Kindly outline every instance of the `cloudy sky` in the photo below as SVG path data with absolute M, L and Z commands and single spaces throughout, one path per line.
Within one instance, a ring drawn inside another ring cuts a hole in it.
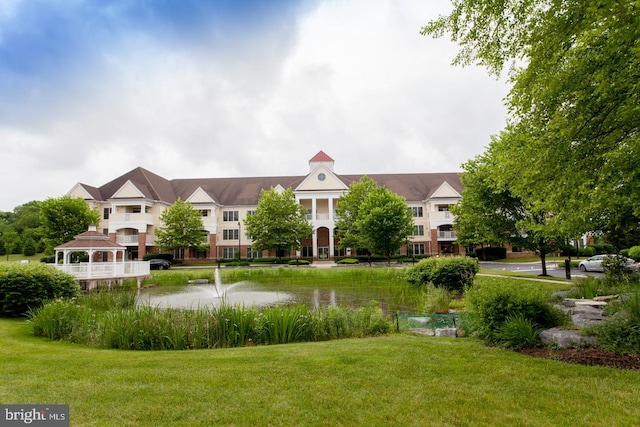
M 506 111 L 502 103 L 508 87 L 481 68 L 450 66 L 458 47 L 446 39 L 435 40 L 418 34 L 425 22 L 451 10 L 448 0 L 0 0 L 0 211 L 9 211 L 26 202 L 65 195 L 77 182 L 99 186 L 140 165 L 166 178 L 299 175 L 308 173 L 307 161 L 321 149 L 335 160 L 335 172 L 346 174 L 458 171 L 462 162 L 484 151 L 490 137 L 504 127 Z

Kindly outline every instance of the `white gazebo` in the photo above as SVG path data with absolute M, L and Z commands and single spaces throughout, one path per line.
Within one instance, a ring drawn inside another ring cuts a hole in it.
M 55 252 L 56 267 L 61 270 L 74 276 L 79 280 L 83 289 L 89 290 L 97 288 L 99 283 L 107 284 L 111 288 L 114 283 L 121 283 L 126 278 L 135 278 L 140 288 L 142 280 L 150 275 L 149 261 L 126 261 L 126 247 L 114 242 L 110 241 L 108 236 L 97 231 L 95 225 L 90 225 L 88 231 L 75 236 L 73 240 L 65 243 L 54 248 Z M 79 252 L 86 253 L 88 257 L 88 262 L 72 262 L 71 255 Z M 62 264 L 57 263 L 62 253 Z

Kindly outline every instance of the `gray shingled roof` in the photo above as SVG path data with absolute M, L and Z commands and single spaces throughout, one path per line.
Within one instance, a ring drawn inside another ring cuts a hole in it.
M 183 201 L 187 199 L 200 187 L 217 203 L 227 206 L 250 206 L 257 205 L 261 189 L 267 190 L 279 185 L 285 188 L 296 188 L 307 176 L 300 176 L 221 178 L 197 178 L 168 180 L 140 167 L 139 167 L 98 188 L 83 185 L 92 195 L 96 193 L 95 199 L 105 201 L 111 198 L 127 181 L 131 181 L 148 199 L 164 201 L 170 204 L 174 203 L 179 196 Z M 409 201 L 421 201 L 430 198 L 435 191 L 445 182 L 460 193 L 463 188 L 458 173 L 408 173 L 406 174 L 371 174 L 367 175 L 379 184 L 400 195 Z M 365 175 L 335 175 L 347 185 L 362 178 Z

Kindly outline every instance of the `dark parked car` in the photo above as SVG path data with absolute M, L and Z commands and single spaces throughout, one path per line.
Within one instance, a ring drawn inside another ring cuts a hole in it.
M 152 259 L 148 262 L 150 262 L 150 269 L 153 270 L 157 269 L 158 270 L 162 270 L 171 268 L 171 264 L 169 261 L 162 259 Z

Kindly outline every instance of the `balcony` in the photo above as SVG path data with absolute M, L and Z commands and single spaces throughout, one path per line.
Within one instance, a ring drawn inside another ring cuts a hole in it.
M 148 213 L 139 213 L 119 212 L 115 212 L 110 215 L 109 220 L 110 224 L 119 223 L 127 224 L 128 223 L 136 223 L 153 224 L 154 219 L 152 214 Z
M 433 211 L 428 213 L 431 220 L 437 220 L 435 221 L 441 220 L 439 221 L 446 220 L 453 220 L 453 214 L 449 211 Z
M 116 235 L 116 243 L 127 246 L 137 246 L 139 242 L 139 235 L 135 234 L 136 235 Z M 155 235 L 147 235 L 145 241 L 145 246 L 150 246 L 154 245 Z
M 456 232 L 452 230 L 448 230 L 450 231 L 438 231 L 438 240 L 455 240 L 456 238 Z
M 306 217 L 307 220 L 311 221 L 315 220 L 322 221 L 326 221 L 330 220 L 330 213 L 328 212 L 316 212 L 315 217 L 312 213 L 308 213 Z

